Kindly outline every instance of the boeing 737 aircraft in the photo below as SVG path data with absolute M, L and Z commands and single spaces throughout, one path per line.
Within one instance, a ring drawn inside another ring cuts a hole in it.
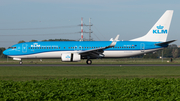
M 119 35 L 114 39 L 109 41 L 70 41 L 42 42 L 32 42 L 20 43 L 12 46 L 3 52 L 3 54 L 8 55 L 8 56 L 13 58 L 13 60 L 17 60 L 21 61 L 18 63 L 23 64 L 22 59 L 33 58 L 37 58 L 41 59 L 46 58 L 58 58 L 62 60 L 64 62 L 70 62 L 79 61 L 82 59 L 87 59 L 86 63 L 91 65 L 92 61 L 89 59 L 101 58 L 128 57 L 144 54 L 149 52 L 153 52 L 164 48 L 168 46 L 168 44 L 175 41 L 176 40 L 166 41 L 169 30 L 170 25 L 173 13 L 173 10 L 167 10 L 155 24 L 150 30 L 147 34 L 141 37 L 133 39 L 129 41 L 118 41 Z

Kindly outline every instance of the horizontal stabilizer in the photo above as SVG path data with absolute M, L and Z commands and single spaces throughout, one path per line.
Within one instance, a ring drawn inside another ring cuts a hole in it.
M 173 42 L 177 40 L 172 40 L 170 41 L 164 42 L 156 44 L 155 45 L 161 46 L 165 45 L 169 45 L 168 44 Z

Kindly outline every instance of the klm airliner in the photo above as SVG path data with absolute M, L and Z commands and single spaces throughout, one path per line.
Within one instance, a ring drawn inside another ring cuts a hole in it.
M 33 58 L 37 58 L 41 59 L 46 58 L 56 58 L 60 59 L 64 62 L 76 62 L 81 60 L 82 59 L 87 59 L 86 63 L 91 65 L 92 61 L 89 59 L 104 58 L 113 58 L 117 57 L 120 58 L 125 57 L 129 57 L 143 54 L 156 51 L 164 48 L 168 46 L 168 44 L 175 41 L 176 40 L 166 41 L 169 30 L 170 25 L 173 13 L 173 10 L 167 10 L 155 24 L 149 31 L 147 34 L 141 37 L 137 38 L 127 41 L 120 41 L 118 40 L 119 36 L 118 34 L 115 39 L 111 39 L 110 41 L 67 41 L 47 42 L 32 42 L 20 43 L 12 46 L 3 52 L 3 54 L 8 55 L 8 56 L 13 58 L 13 60 L 20 60 L 19 64 L 23 64 L 22 59 Z

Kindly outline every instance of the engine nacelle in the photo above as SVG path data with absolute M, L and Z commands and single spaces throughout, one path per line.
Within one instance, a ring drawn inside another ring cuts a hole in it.
M 71 62 L 80 61 L 81 59 L 81 55 L 80 55 L 77 53 L 63 53 L 61 56 L 61 60 L 64 62 Z

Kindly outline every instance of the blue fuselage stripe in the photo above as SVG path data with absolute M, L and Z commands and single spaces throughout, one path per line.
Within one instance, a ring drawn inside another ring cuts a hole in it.
M 12 47 L 16 47 L 16 49 L 8 49 L 6 50 L 6 54 L 13 56 L 22 55 L 28 55 L 47 52 L 65 51 L 84 51 L 98 48 L 103 47 L 109 46 L 112 42 L 113 41 L 58 41 L 56 42 L 29 42 L 17 44 L 12 46 Z M 129 51 L 146 50 L 160 48 L 162 48 L 163 47 L 154 45 L 160 42 L 156 42 L 134 41 L 118 41 L 116 45 L 112 48 L 105 49 L 104 51 Z

